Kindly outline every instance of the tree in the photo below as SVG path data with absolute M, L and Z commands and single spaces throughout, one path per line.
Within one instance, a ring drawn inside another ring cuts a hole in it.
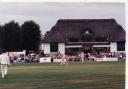
M 38 51 L 39 49 L 40 42 L 41 38 L 41 33 L 40 28 L 38 24 L 31 20 L 32 21 L 27 21 L 23 23 L 21 27 L 22 35 L 22 48 L 23 50 L 32 51 Z
M 3 47 L 5 51 L 19 51 L 20 49 L 21 40 L 20 36 L 21 38 L 20 33 L 20 27 L 18 23 L 13 21 L 12 21 L 8 23 L 6 23 L 3 27 L 3 34 L 2 32 L 3 36 L 2 43 L 2 47 Z
M 1 24 L 0 27 L 0 53 L 1 53 L 3 46 L 2 48 L 2 43 L 3 39 L 2 41 L 3 37 L 3 30 Z

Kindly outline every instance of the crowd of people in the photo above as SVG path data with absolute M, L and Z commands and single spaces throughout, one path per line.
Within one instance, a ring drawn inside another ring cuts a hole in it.
M 38 54 L 32 53 L 34 54 L 28 54 L 27 56 L 23 55 L 15 56 L 12 57 L 11 55 L 10 58 L 11 63 L 28 63 L 39 62 L 39 58 L 42 57 Z
M 73 55 L 75 54 L 63 54 L 59 52 L 57 53 L 53 54 L 55 55 L 51 54 L 53 55 L 47 54 L 46 55 L 42 53 L 40 54 L 33 53 L 26 55 L 22 55 L 18 56 L 10 57 L 11 63 L 30 63 L 37 62 L 37 63 L 39 62 L 41 57 L 51 57 L 51 62 L 54 62 L 54 59 L 62 59 L 62 61 L 68 61 L 79 62 L 79 61 L 83 62 L 87 60 L 91 60 L 95 61 L 95 58 L 105 58 L 103 57 L 112 58 L 118 58 L 118 60 L 125 60 L 126 58 L 126 54 L 123 52 L 119 53 L 115 52 L 105 53 L 98 53 L 100 54 L 95 53 L 91 54 L 93 53 L 89 53 L 79 52 L 80 53 Z

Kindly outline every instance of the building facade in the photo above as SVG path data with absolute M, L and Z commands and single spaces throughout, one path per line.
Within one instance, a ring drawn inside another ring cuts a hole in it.
M 46 54 L 53 52 L 61 52 L 62 54 L 66 53 L 70 53 L 75 54 L 82 51 L 86 53 L 97 53 L 101 52 L 105 53 L 112 52 L 120 52 L 125 51 L 125 31 L 122 27 L 122 26 L 118 24 L 115 20 L 116 19 L 60 19 L 62 20 L 58 20 L 56 24 L 52 27 L 50 31 L 46 32 L 44 39 L 42 41 L 41 49 L 45 51 L 43 52 Z

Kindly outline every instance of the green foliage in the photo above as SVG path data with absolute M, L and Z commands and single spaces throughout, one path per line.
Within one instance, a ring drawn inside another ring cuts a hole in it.
M 28 51 L 38 51 L 40 43 L 41 37 L 41 33 L 39 25 L 37 24 L 33 21 L 27 21 L 23 24 L 22 24 L 21 28 L 22 32 L 22 48 Z
M 3 33 L 2 26 L 0 26 L 0 53 L 2 50 L 2 45 Z
M 8 23 L 6 23 L 3 27 L 3 33 L 2 46 L 3 47 L 5 51 L 16 51 L 20 49 L 21 38 L 20 37 L 20 27 L 18 23 L 13 21 L 12 21 Z
M 0 52 L 1 50 L 6 51 L 20 51 L 24 50 L 31 51 L 38 51 L 39 49 L 40 42 L 41 38 L 41 33 L 39 25 L 37 24 L 33 21 L 28 21 L 24 22 L 20 28 L 20 26 L 17 22 L 13 21 L 9 21 L 11 22 L 4 24 L 6 25 L 0 26 L 0 49 L 1 47 Z

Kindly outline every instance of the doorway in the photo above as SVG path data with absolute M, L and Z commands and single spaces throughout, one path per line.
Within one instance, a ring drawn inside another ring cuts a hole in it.
M 84 53 L 91 53 L 92 50 L 91 47 L 85 47 L 84 49 Z

